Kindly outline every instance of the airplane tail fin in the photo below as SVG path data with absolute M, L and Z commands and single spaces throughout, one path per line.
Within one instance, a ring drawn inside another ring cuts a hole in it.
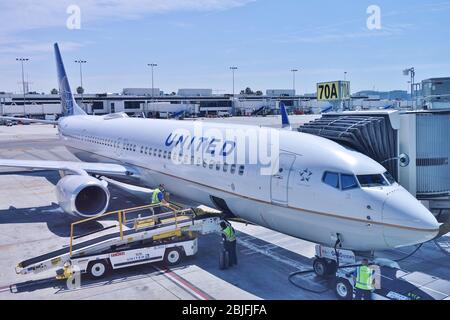
M 54 47 L 57 69 L 59 89 L 60 94 L 61 98 L 61 103 L 64 116 L 81 115 L 87 114 L 84 111 L 76 102 L 71 91 L 64 65 L 59 48 L 58 44 L 55 42 Z
M 291 130 L 292 127 L 291 126 L 289 119 L 288 114 L 286 110 L 285 104 L 282 102 L 280 102 L 280 109 L 282 121 L 282 128 L 287 130 Z

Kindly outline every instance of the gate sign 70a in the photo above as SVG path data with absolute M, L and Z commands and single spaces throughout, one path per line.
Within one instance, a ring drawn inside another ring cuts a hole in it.
M 346 81 L 337 81 L 333 82 L 317 83 L 317 100 L 324 101 L 341 100 L 345 100 L 350 98 L 350 82 Z

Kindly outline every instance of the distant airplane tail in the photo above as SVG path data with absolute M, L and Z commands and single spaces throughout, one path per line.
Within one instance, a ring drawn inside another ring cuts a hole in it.
M 58 78 L 59 90 L 61 98 L 61 103 L 64 116 L 81 115 L 87 114 L 84 111 L 76 102 L 71 91 L 64 65 L 59 48 L 57 43 L 55 43 L 54 46 L 56 61 Z
M 292 128 L 290 123 L 287 111 L 284 103 L 282 102 L 280 102 L 280 110 L 282 121 L 282 128 L 288 130 L 289 130 Z

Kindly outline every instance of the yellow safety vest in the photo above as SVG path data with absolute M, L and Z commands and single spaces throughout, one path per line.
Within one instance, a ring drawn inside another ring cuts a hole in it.
M 231 226 L 227 226 L 223 231 L 224 235 L 226 236 L 226 240 L 230 242 L 235 241 L 236 239 L 234 230 Z
M 152 204 L 159 204 L 160 202 L 159 198 L 158 197 L 159 193 L 161 193 L 161 190 L 158 188 L 154 190 L 152 197 Z
M 357 274 L 355 287 L 362 290 L 371 290 L 373 289 L 372 285 L 373 279 L 372 275 L 373 273 L 372 269 L 367 266 L 361 266 L 357 268 Z

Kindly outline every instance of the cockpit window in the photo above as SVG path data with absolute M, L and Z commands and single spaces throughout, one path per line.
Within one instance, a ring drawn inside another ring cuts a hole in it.
M 386 171 L 384 174 L 385 177 L 391 185 L 396 183 L 395 179 L 394 178 L 390 173 Z
M 387 180 L 380 174 L 372 174 L 370 175 L 358 175 L 357 177 L 361 187 L 375 187 L 388 186 L 389 184 Z
M 323 177 L 323 182 L 334 188 L 340 189 L 339 188 L 339 175 L 338 173 L 326 172 L 325 173 Z
M 354 175 L 341 174 L 341 184 L 342 190 L 348 190 L 356 188 L 358 188 L 358 185 L 356 179 Z

